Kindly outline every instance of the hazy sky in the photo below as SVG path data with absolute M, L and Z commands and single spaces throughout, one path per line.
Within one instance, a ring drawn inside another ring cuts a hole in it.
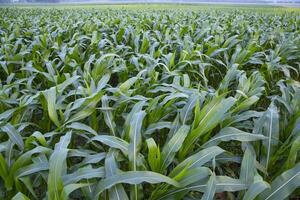
M 104 2 L 102 3 L 111 2 L 150 2 L 148 3 L 155 2 L 178 2 L 182 3 L 201 2 L 210 2 L 215 3 L 213 2 L 223 3 L 228 2 L 247 3 L 253 3 L 251 2 L 258 3 L 283 3 L 287 2 L 292 3 L 300 3 L 300 0 L 0 0 L 0 3 L 19 2 L 48 2 L 52 3 L 65 2 Z

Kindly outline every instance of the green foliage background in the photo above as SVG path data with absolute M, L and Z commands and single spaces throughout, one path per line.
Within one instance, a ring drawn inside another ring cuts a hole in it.
M 296 8 L 199 7 L 175 6 L 158 5 L 145 9 L 139 5 L 129 5 L 98 8 L 89 6 L 84 9 L 79 7 L 58 7 L 49 9 L 0 7 L 0 183 L 1 199 L 47 199 L 52 200 L 75 199 L 242 199 L 282 199 L 299 195 L 300 177 L 299 151 L 300 147 L 300 13 Z

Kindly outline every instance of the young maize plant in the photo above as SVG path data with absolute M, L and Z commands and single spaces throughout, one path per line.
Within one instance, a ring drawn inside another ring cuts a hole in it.
M 297 199 L 300 195 L 300 11 L 266 7 L 264 12 L 258 9 L 216 8 L 194 10 L 184 9 L 86 9 L 80 8 L 62 9 L 22 8 L 2 7 L 0 14 L 0 199 L 27 200 L 77 200 L 81 199 L 92 200 L 136 200 L 201 199 L 206 200 L 219 199 L 266 200 Z

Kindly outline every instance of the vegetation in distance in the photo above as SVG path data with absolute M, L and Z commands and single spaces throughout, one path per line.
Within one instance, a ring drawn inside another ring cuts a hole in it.
M 300 17 L 298 9 L 229 7 L 198 7 L 178 9 L 133 9 L 129 5 L 113 9 L 51 8 L 47 9 L 0 7 L 0 199 L 26 200 L 107 199 L 111 200 L 142 199 L 160 200 L 173 199 L 213 199 L 274 200 L 299 197 L 300 177 L 299 151 L 300 147 Z

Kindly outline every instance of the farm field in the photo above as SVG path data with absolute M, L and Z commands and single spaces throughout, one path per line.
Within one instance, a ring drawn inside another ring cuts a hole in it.
M 21 5 L 0 7 L 0 199 L 28 200 L 137 200 L 141 199 L 162 200 L 176 199 L 231 200 L 275 200 L 300 198 L 300 8 L 215 5 L 189 5 L 145 4 L 129 5 L 32 6 Z

